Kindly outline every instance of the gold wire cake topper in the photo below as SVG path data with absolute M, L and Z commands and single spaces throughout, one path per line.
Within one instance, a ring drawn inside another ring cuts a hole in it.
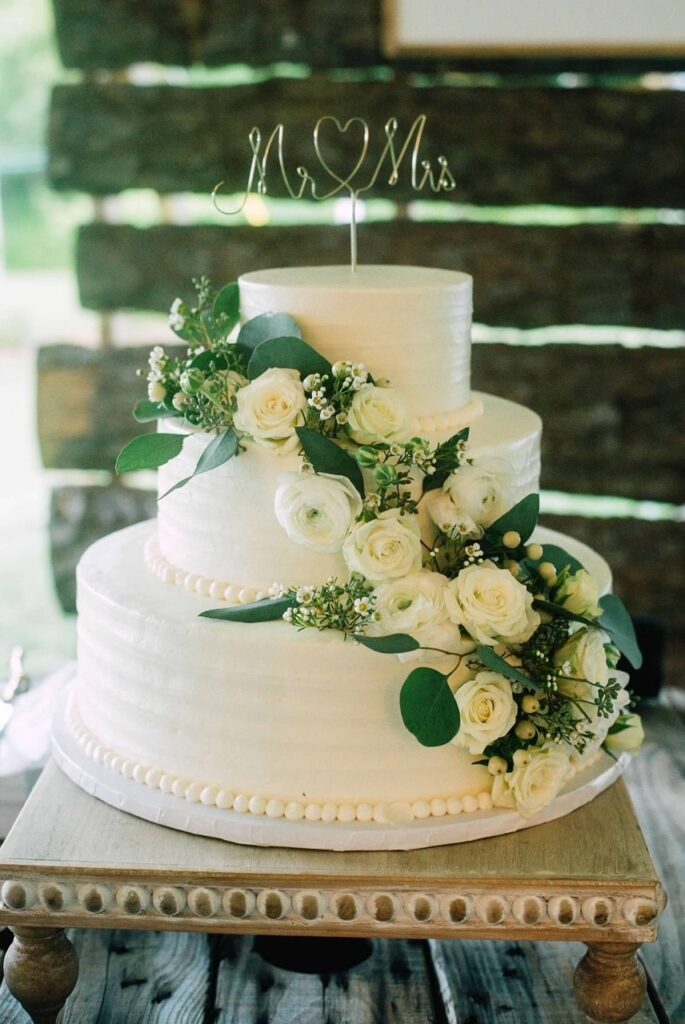
M 370 145 L 370 129 L 367 121 L 355 115 L 343 123 L 335 116 L 325 115 L 318 119 L 313 130 L 313 148 L 319 167 L 333 184 L 321 185 L 305 165 L 298 165 L 295 170 L 297 182 L 293 187 L 285 162 L 284 145 L 285 125 L 277 124 L 263 145 L 262 131 L 255 125 L 248 134 L 252 157 L 246 188 L 240 205 L 233 209 L 222 209 L 217 196 L 226 182 L 217 183 L 212 193 L 213 203 L 219 212 L 226 215 L 235 215 L 242 212 L 251 194 L 268 195 L 270 163 L 276 162 L 276 172 L 291 199 L 309 198 L 322 202 L 347 191 L 351 201 L 350 224 L 350 248 L 351 270 L 357 270 L 357 204 L 360 197 L 372 189 L 385 169 L 388 173 L 387 184 L 394 187 L 398 182 L 402 165 L 410 154 L 410 182 L 413 190 L 419 192 L 427 186 L 434 193 L 454 191 L 455 181 L 444 155 L 437 156 L 437 168 L 432 161 L 421 157 L 421 147 L 427 119 L 422 113 L 414 121 L 404 141 L 398 138 L 399 126 L 396 118 L 390 118 L 384 125 L 385 144 L 366 181 L 363 180 Z M 344 136 L 355 125 L 361 130 L 359 151 L 351 170 L 346 174 L 339 174 L 322 154 L 322 131 L 328 124 Z

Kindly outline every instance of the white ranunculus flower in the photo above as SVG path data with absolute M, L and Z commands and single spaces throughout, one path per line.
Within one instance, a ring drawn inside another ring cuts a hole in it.
M 420 570 L 422 558 L 418 515 L 402 514 L 397 508 L 383 511 L 377 519 L 355 525 L 342 546 L 343 556 L 350 571 L 357 572 L 373 582 L 381 582 L 402 577 Z
M 471 649 L 462 641 L 458 627 L 449 620 L 444 600 L 444 590 L 448 580 L 442 574 L 428 570 L 422 570 L 380 585 L 374 590 L 375 604 L 375 619 L 368 631 L 371 635 L 387 635 L 395 633 L 409 633 L 424 646 L 436 647 L 456 653 L 462 653 L 464 648 Z
M 402 443 L 408 441 L 411 435 L 411 417 L 402 397 L 394 388 L 388 387 L 383 388 L 370 384 L 360 388 L 356 393 L 348 412 L 348 428 L 351 436 L 357 443 L 365 445 L 387 442 L 395 442 Z
M 448 477 L 443 486 L 444 491 L 450 498 L 456 508 L 480 527 L 488 527 L 512 506 L 512 494 L 513 466 L 504 458 L 484 458 L 475 460 L 472 464 L 464 463 Z
M 331 553 L 339 551 L 356 517 L 362 510 L 362 501 L 358 492 L 347 478 L 336 475 L 294 472 L 280 475 L 274 502 L 276 518 L 291 540 L 321 553 Z
M 605 742 L 606 747 L 614 754 L 625 752 L 634 752 L 640 748 L 644 739 L 644 731 L 641 718 L 638 714 L 632 713 L 624 716 L 625 726 L 620 731 L 607 735 Z
M 596 617 L 601 615 L 601 608 L 598 603 L 599 599 L 598 587 L 595 581 L 588 571 L 583 568 L 568 577 L 556 591 L 555 596 L 555 601 L 563 606 L 569 611 L 575 614 Z
M 553 801 L 573 772 L 568 754 L 561 746 L 551 744 L 538 748 L 528 748 L 529 757 L 523 760 L 510 772 L 496 778 L 493 785 L 492 798 L 495 806 L 514 807 L 525 817 L 530 817 L 538 813 Z
M 295 449 L 299 441 L 294 429 L 304 423 L 307 401 L 298 371 L 284 368 L 271 368 L 237 392 L 236 400 L 237 406 L 234 421 L 235 428 L 250 435 L 257 444 L 283 451 Z
M 470 636 L 479 643 L 489 646 L 496 646 L 502 643 L 522 643 L 529 639 L 540 623 L 539 615 L 533 609 L 533 597 L 524 586 L 515 579 L 508 570 L 499 568 L 490 561 L 477 565 L 466 566 L 446 587 L 445 598 L 449 616 L 457 624 L 464 627 Z
M 605 639 L 602 633 L 595 629 L 590 628 L 579 630 L 571 636 L 567 642 L 555 652 L 554 660 L 556 665 L 562 667 L 568 665 L 568 675 L 580 679 L 603 686 L 607 684 L 609 677 L 609 673 L 604 645 Z M 563 693 L 565 685 L 572 685 L 572 681 L 567 682 L 561 680 L 559 686 Z
M 483 535 L 483 531 L 469 515 L 455 505 L 449 494 L 441 490 L 433 490 L 426 493 L 423 503 L 430 518 L 440 531 L 450 537 L 457 538 L 479 539 Z
M 461 718 L 459 730 L 453 741 L 456 745 L 466 747 L 471 754 L 482 754 L 487 746 L 506 735 L 515 724 L 517 715 L 517 706 L 512 694 L 511 683 L 503 675 L 490 671 L 481 671 L 471 680 L 464 683 L 456 690 L 455 695 Z

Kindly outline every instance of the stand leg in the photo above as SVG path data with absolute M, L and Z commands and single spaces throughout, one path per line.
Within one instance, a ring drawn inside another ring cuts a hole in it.
M 575 970 L 574 989 L 578 1005 L 594 1024 L 624 1024 L 642 1007 L 646 991 L 646 979 L 644 969 L 635 954 L 640 944 L 614 943 L 588 944 L 588 951 Z
M 78 960 L 74 948 L 60 928 L 12 927 L 15 939 L 5 955 L 4 972 L 9 990 L 29 1014 L 34 1024 L 56 1024 L 60 1013 L 78 978 Z

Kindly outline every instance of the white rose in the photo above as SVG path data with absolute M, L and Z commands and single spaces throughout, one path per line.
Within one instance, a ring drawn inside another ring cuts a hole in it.
M 350 571 L 357 572 L 372 581 L 380 582 L 401 577 L 420 570 L 422 558 L 418 516 L 403 514 L 397 509 L 383 511 L 375 520 L 355 525 L 343 545 L 343 556 Z
M 567 666 L 570 670 L 567 674 L 573 677 L 603 686 L 607 684 L 609 675 L 604 644 L 604 636 L 597 629 L 581 629 L 571 636 L 567 642 L 555 652 L 554 661 L 557 666 Z M 559 685 L 563 692 L 567 692 L 563 686 L 573 685 L 572 681 L 561 680 Z
M 633 713 L 622 716 L 621 723 L 622 727 L 619 731 L 606 735 L 605 745 L 612 753 L 633 752 L 640 748 L 644 739 L 644 731 L 641 718 L 638 714 Z
M 390 387 L 383 388 L 369 384 L 356 392 L 348 413 L 348 428 L 351 436 L 357 443 L 367 445 L 386 442 L 407 442 L 411 435 L 411 419 L 407 408 L 400 394 L 394 389 Z
M 513 468 L 507 460 L 494 458 L 483 458 L 471 464 L 467 463 L 461 466 L 448 477 L 443 487 L 457 509 L 479 526 L 488 527 L 512 506 L 512 490 Z
M 455 505 L 450 496 L 446 492 L 439 490 L 433 490 L 426 493 L 423 503 L 430 518 L 440 531 L 450 537 L 457 538 L 479 539 L 483 535 L 483 531 L 469 515 Z
M 597 584 L 591 575 L 584 569 L 580 569 L 574 574 L 569 576 L 556 591 L 555 600 L 569 611 L 575 614 L 596 617 L 600 616 L 602 610 L 598 603 L 599 599 Z
M 539 615 L 533 609 L 533 597 L 524 586 L 515 579 L 508 570 L 499 568 L 487 561 L 479 565 L 466 566 L 449 584 L 445 593 L 445 600 L 450 618 L 459 625 L 464 627 L 471 637 L 479 643 L 489 646 L 496 646 L 501 643 L 522 643 L 529 639 L 540 623 Z
M 488 745 L 506 735 L 514 726 L 517 715 L 517 706 L 512 694 L 511 684 L 505 677 L 495 672 L 481 671 L 471 680 L 466 682 L 457 689 L 455 695 L 461 718 L 459 730 L 453 741 L 456 745 L 466 747 L 471 754 L 481 754 Z
M 387 635 L 395 633 L 409 633 L 424 646 L 436 647 L 460 654 L 465 646 L 457 626 L 449 621 L 444 600 L 444 591 L 448 579 L 439 573 L 428 570 L 422 570 L 380 585 L 375 590 L 374 621 L 368 632 L 372 635 Z
M 272 367 L 237 392 L 237 408 L 234 419 L 236 428 L 250 435 L 257 444 L 282 450 L 292 450 L 299 443 L 294 429 L 305 422 L 304 413 L 307 407 L 307 399 L 297 370 Z
M 495 806 L 514 807 L 525 817 L 533 816 L 551 803 L 573 772 L 568 754 L 561 746 L 548 745 L 540 748 L 528 748 L 528 758 L 521 759 L 511 772 L 494 780 L 492 798 Z
M 291 540 L 321 553 L 331 553 L 339 551 L 357 515 L 362 511 L 361 496 L 347 478 L 335 475 L 294 472 L 280 475 L 274 501 L 276 518 Z

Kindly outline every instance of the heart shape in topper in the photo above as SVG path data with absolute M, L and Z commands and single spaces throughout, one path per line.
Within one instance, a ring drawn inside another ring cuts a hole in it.
M 325 172 L 339 184 L 326 194 L 316 198 L 324 199 L 329 198 L 344 189 L 349 189 L 350 193 L 354 193 L 353 181 L 363 165 L 368 152 L 369 140 L 369 126 L 361 117 L 353 117 L 342 123 L 335 116 L 325 115 L 318 120 L 315 126 L 313 137 L 314 147 L 318 161 Z M 358 125 L 362 131 L 359 154 L 353 167 L 344 177 L 338 174 L 330 165 L 322 154 L 320 140 L 321 130 L 326 123 L 330 123 L 341 135 L 345 135 L 352 126 Z

